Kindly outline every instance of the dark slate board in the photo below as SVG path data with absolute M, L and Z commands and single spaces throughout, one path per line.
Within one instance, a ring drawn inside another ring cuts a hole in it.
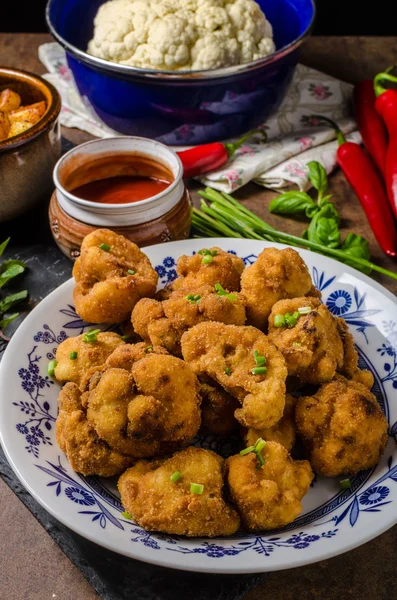
M 106 600 L 122 600 L 126 598 L 133 600 L 209 600 L 240 600 L 258 581 L 261 576 L 225 576 L 179 572 L 135 561 L 106 550 L 92 543 L 71 531 L 46 512 L 30 495 L 15 477 L 0 447 L 0 476 L 32 513 L 70 559 L 81 571 L 96 591 Z M 7 291 L 11 292 L 26 288 L 29 292 L 29 301 L 19 307 L 20 317 L 6 331 L 11 333 L 38 302 L 71 276 L 72 262 L 58 250 L 52 238 L 48 223 L 47 213 L 48 199 L 47 197 L 40 208 L 13 221 L 0 226 L 0 241 L 10 236 L 11 240 L 4 258 L 17 258 L 27 262 L 29 269 L 23 277 L 8 286 Z M 64 139 L 63 152 L 73 147 Z M 0 356 L 5 346 L 0 340 Z

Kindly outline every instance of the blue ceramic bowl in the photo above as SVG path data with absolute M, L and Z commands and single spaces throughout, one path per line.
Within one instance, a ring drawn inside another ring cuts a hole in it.
M 269 57 L 238 66 L 207 71 L 179 72 L 145 70 L 109 62 L 89 55 L 85 52 L 88 42 L 93 37 L 93 21 L 98 8 L 105 0 L 49 0 L 46 13 L 48 26 L 55 39 L 65 48 L 68 62 L 81 95 L 90 103 L 98 115 L 106 124 L 120 133 L 153 138 L 172 145 L 197 144 L 237 136 L 260 125 L 278 108 L 284 97 L 294 72 L 301 43 L 310 34 L 315 12 L 314 0 L 257 0 L 273 27 L 277 51 Z

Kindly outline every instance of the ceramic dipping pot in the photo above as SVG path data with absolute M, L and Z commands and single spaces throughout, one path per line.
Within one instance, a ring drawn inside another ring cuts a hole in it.
M 75 259 L 79 254 L 82 241 L 87 234 L 98 228 L 107 228 L 123 235 L 141 247 L 158 243 L 184 239 L 189 236 L 191 224 L 191 203 L 189 194 L 183 182 L 183 166 L 177 154 L 161 143 L 149 139 L 137 137 L 117 137 L 91 141 L 74 148 L 62 157 L 55 166 L 53 177 L 56 189 L 51 198 L 49 209 L 49 221 L 53 237 L 60 249 L 70 258 Z M 120 176 L 154 177 L 167 171 L 170 184 L 163 191 L 143 200 L 121 204 L 111 203 L 100 203 L 77 196 L 73 191 L 80 187 L 93 182 Z

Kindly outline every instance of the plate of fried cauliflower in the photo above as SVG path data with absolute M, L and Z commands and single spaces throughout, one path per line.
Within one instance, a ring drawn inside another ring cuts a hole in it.
M 134 243 L 108 230 L 100 228 L 86 237 L 73 269 L 73 278 L 54 291 L 33 310 L 10 342 L 0 367 L 0 433 L 2 445 L 16 474 L 28 490 L 52 515 L 81 535 L 122 555 L 172 568 L 215 573 L 253 573 L 294 567 L 328 558 L 361 545 L 396 523 L 397 479 L 397 407 L 394 401 L 397 385 L 397 313 L 395 297 L 371 279 L 349 267 L 307 251 L 259 241 L 231 239 L 197 239 L 162 244 L 140 250 Z

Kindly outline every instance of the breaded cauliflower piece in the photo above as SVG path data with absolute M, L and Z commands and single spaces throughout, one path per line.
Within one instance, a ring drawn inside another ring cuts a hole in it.
M 305 296 L 320 296 L 320 294 L 314 287 L 306 264 L 297 252 L 290 248 L 279 250 L 275 248 L 265 248 L 259 255 L 256 261 L 243 272 L 241 279 L 241 291 L 247 302 L 247 323 L 262 330 L 266 330 L 269 315 L 274 304 L 281 299 L 287 299 Z
M 284 359 L 279 351 L 262 332 L 253 327 L 241 327 L 213 322 L 205 322 L 197 325 L 184 334 L 181 341 L 183 357 L 197 375 L 210 377 L 223 387 L 226 391 L 238 399 L 243 406 L 235 411 L 235 416 L 242 425 L 258 429 L 272 427 L 280 420 L 283 414 L 285 403 L 287 368 Z M 266 370 L 265 374 L 253 374 L 252 370 L 258 365 L 253 352 L 266 359 Z
M 214 382 L 209 383 L 202 383 L 200 389 L 200 393 L 202 400 L 201 411 L 202 428 L 205 432 L 220 436 L 226 436 L 232 433 L 238 428 L 239 424 L 234 415 L 235 411 L 239 406 L 239 401 Z
M 269 441 L 261 452 L 264 462 L 260 469 L 257 456 L 252 452 L 243 456 L 239 455 L 231 456 L 226 462 L 227 480 L 229 485 L 231 497 L 237 508 L 245 528 L 251 531 L 267 530 L 282 527 L 292 522 L 302 511 L 301 499 L 308 491 L 314 475 L 308 461 L 294 461 L 284 447 L 276 442 Z
M 83 320 L 90 323 L 117 323 L 127 319 L 138 300 L 142 297 L 153 296 L 156 290 L 158 276 L 147 257 L 135 244 L 124 237 L 106 229 L 98 229 L 89 234 L 84 238 L 81 248 L 81 253 L 74 264 L 73 273 L 76 283 L 73 294 L 76 311 Z
M 371 386 L 373 382 L 372 375 L 367 371 L 358 370 L 358 356 L 354 346 L 354 341 L 344 322 L 331 314 L 325 305 L 316 298 L 307 297 L 278 301 L 273 307 L 269 319 L 269 330 L 268 337 L 278 348 L 286 360 L 289 376 L 297 377 L 300 382 L 318 385 L 331 381 L 337 372 L 344 372 L 353 378 L 362 379 Z M 294 326 L 290 327 L 286 325 L 279 327 L 275 326 L 275 318 L 288 314 L 293 315 L 306 308 L 311 309 L 311 313 L 299 316 Z
M 267 441 L 273 441 L 278 443 L 285 447 L 290 452 L 295 444 L 296 435 L 295 422 L 295 408 L 297 400 L 291 395 L 287 393 L 286 397 L 284 413 L 280 421 L 272 427 L 267 429 L 255 429 L 251 428 L 245 431 L 244 437 L 247 447 L 254 445 L 260 437 L 261 438 Z
M 235 292 L 240 290 L 240 277 L 244 269 L 244 263 L 242 259 L 217 247 L 201 250 L 192 256 L 183 255 L 178 260 L 176 269 L 178 277 L 171 285 L 172 290 L 183 289 L 196 294 L 196 290 L 206 285 L 213 287 L 216 283 L 220 283 L 222 287 L 230 292 Z M 202 253 L 207 252 L 212 253 L 212 261 L 209 256 Z
M 227 324 L 244 325 L 246 317 L 245 312 L 245 301 L 239 293 L 230 294 L 224 291 L 226 295 L 219 295 L 214 287 L 204 286 L 189 294 L 184 290 L 174 291 L 167 300 L 161 302 L 151 299 L 144 298 L 137 303 L 132 313 L 131 320 L 135 332 L 147 342 L 159 346 L 163 346 L 172 354 L 181 356 L 180 340 L 184 332 L 196 324 L 206 321 L 217 321 Z
M 212 451 L 193 447 L 189 447 L 166 460 L 148 461 L 139 461 L 121 476 L 118 483 L 122 504 L 138 524 L 147 530 L 192 537 L 211 537 L 231 535 L 237 531 L 240 521 L 238 514 L 223 498 L 223 470 L 224 460 Z M 192 483 L 203 485 L 202 494 L 191 493 L 190 488 Z M 181 477 L 174 483 L 170 477 L 175 473 L 180 473 Z
M 171 0 L 113 0 L 104 3 L 99 8 L 94 21 L 94 35 L 88 46 L 87 52 L 102 59 L 145 69 L 178 71 L 183 70 L 205 70 L 230 66 L 252 61 L 268 55 L 275 50 L 271 25 L 256 2 L 252 0 L 187 0 L 183 2 Z
M 104 477 L 111 477 L 121 473 L 133 463 L 133 459 L 114 450 L 104 441 L 100 439 L 95 431 L 88 423 L 81 399 L 81 392 L 76 384 L 69 382 L 62 389 L 58 397 L 59 412 L 56 424 L 56 440 L 61 450 L 65 453 L 72 468 L 83 475 L 96 475 Z
M 317 298 L 307 297 L 301 297 L 288 300 L 281 300 L 273 306 L 269 319 L 269 330 L 268 337 L 278 348 L 286 360 L 289 376 L 297 376 L 302 383 L 320 384 L 330 381 L 334 376 L 337 370 L 342 368 L 344 355 L 343 344 L 338 331 L 336 320 L 328 310 Z M 298 312 L 298 308 L 311 308 L 311 313 L 299 317 L 295 326 L 289 328 L 288 326 L 278 327 L 274 326 L 274 318 L 279 315 L 292 314 Z
M 309 454 L 309 459 L 315 472 L 330 477 L 346 474 L 352 475 L 376 465 L 384 451 L 388 436 L 388 423 L 374 395 L 362 384 L 339 377 L 338 379 L 322 386 L 313 396 L 299 398 L 296 409 L 296 421 L 297 433 L 302 437 Z
M 56 354 L 56 358 L 57 364 L 55 368 L 55 376 L 59 382 L 63 382 L 68 381 L 73 382 L 83 389 L 86 380 L 92 372 L 101 368 L 116 348 L 125 346 L 125 342 L 118 334 L 111 332 L 102 332 L 97 334 L 97 341 L 92 343 L 84 341 L 85 333 L 75 337 L 68 338 L 59 345 Z M 70 358 L 75 355 L 71 353 L 77 353 L 77 358 Z
M 199 382 L 189 366 L 181 360 L 170 355 L 150 354 L 134 363 L 129 371 L 118 368 L 110 368 L 105 370 L 96 381 L 96 385 L 90 392 L 88 401 L 87 418 L 99 437 L 107 442 L 109 446 L 120 452 L 139 458 L 153 456 L 174 450 L 188 443 L 198 431 L 200 424 L 200 409 Z
M 168 354 L 167 350 L 159 346 L 148 345 L 146 342 L 140 342 L 135 344 L 126 344 L 117 348 L 107 359 L 105 364 L 105 368 L 118 368 L 130 371 L 134 363 L 146 357 L 151 354 L 160 355 L 166 355 Z
M 374 378 L 372 374 L 369 370 L 363 370 L 358 367 L 358 353 L 354 344 L 354 339 L 352 335 L 349 331 L 346 323 L 343 318 L 335 317 L 337 326 L 343 345 L 344 352 L 343 365 L 339 372 L 347 378 L 363 384 L 369 389 L 371 389 L 374 383 Z

